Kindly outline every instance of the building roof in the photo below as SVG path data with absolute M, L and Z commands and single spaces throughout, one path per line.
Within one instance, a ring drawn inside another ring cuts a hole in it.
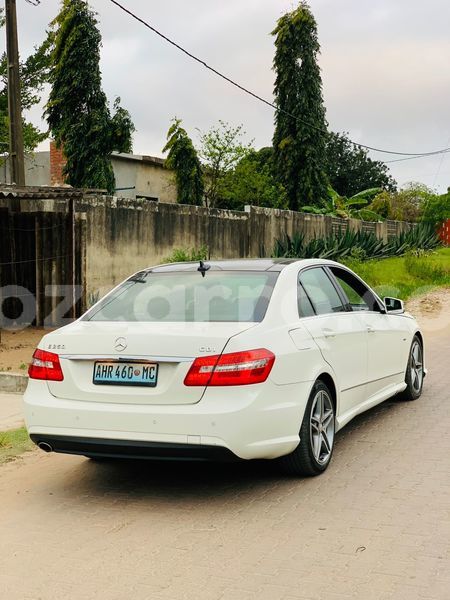
M 113 153 L 112 157 L 113 160 L 134 161 L 149 164 L 163 168 L 165 164 L 165 159 L 163 158 L 146 155 L 138 155 L 123 153 Z

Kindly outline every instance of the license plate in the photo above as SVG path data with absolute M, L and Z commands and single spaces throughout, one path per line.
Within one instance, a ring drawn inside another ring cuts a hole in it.
M 157 385 L 158 365 L 153 363 L 127 362 L 110 362 L 102 361 L 94 363 L 93 383 L 97 385 L 116 385 L 145 386 L 154 387 Z

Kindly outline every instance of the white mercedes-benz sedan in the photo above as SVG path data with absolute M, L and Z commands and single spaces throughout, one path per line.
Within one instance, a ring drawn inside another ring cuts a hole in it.
M 361 279 L 346 267 L 328 260 L 280 260 L 260 259 L 159 265 L 138 272 L 110 292 L 77 321 L 43 337 L 29 367 L 30 380 L 24 398 L 26 422 L 31 439 L 43 450 L 102 458 L 124 457 L 158 459 L 276 459 L 287 473 L 303 475 L 319 475 L 330 464 L 336 432 L 357 415 L 391 397 L 414 400 L 421 395 L 425 372 L 423 338 L 415 319 L 404 311 L 402 302 L 394 298 L 381 299 Z

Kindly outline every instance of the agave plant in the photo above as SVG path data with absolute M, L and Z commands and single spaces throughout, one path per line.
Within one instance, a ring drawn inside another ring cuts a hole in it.
M 334 260 L 340 259 L 350 256 L 355 256 L 359 258 L 384 258 L 394 256 L 400 256 L 411 250 L 432 250 L 440 245 L 440 241 L 433 227 L 425 224 L 420 224 L 409 231 L 402 233 L 386 242 L 371 232 L 345 230 L 322 238 L 315 237 L 306 243 L 304 234 L 299 233 L 276 240 L 273 256 L 279 258 L 324 258 Z

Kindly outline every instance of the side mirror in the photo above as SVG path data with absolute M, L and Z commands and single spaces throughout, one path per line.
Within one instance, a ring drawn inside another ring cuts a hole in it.
M 386 310 L 386 313 L 393 314 L 404 314 L 405 310 L 403 301 L 399 299 L 390 297 L 385 297 L 384 302 Z

